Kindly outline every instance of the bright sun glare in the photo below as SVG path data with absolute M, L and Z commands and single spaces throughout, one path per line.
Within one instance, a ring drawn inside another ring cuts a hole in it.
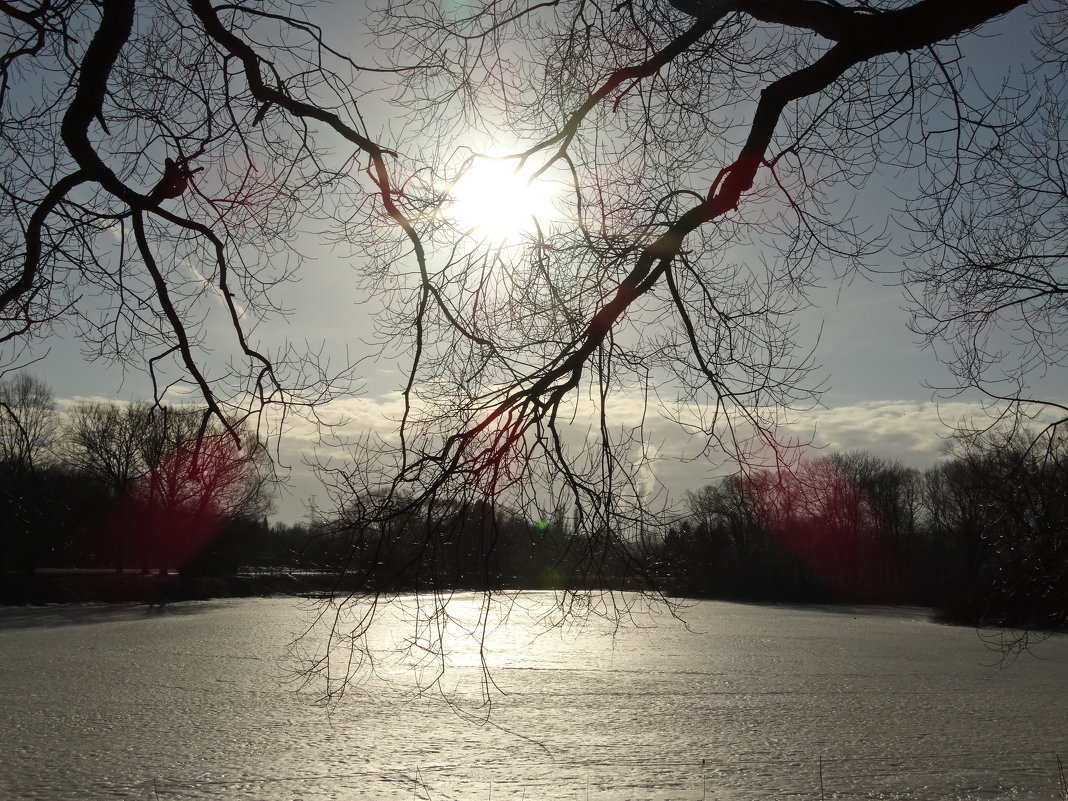
M 553 217 L 552 190 L 550 182 L 544 179 L 530 180 L 530 171 L 516 169 L 516 160 L 499 161 L 480 159 L 474 161 L 452 189 L 447 214 L 457 227 L 478 237 L 499 244 L 517 240 L 535 231 L 534 217 L 543 223 Z

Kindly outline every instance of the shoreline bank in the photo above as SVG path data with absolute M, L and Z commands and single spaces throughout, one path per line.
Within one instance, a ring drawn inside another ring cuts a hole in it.
M 192 576 L 173 573 L 162 575 L 137 572 L 87 571 L 40 571 L 32 574 L 8 573 L 0 576 L 0 606 L 37 606 L 50 604 L 103 603 L 160 603 L 233 597 L 265 597 L 281 595 L 300 595 L 327 592 L 335 588 L 337 577 L 326 574 L 296 575 L 289 574 L 213 576 Z

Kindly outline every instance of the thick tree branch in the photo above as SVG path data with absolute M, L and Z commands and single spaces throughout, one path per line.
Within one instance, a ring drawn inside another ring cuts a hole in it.
M 1026 0 L 922 0 L 904 8 L 878 11 L 868 7 L 848 7 L 835 3 L 826 3 L 815 0 L 736 0 L 731 8 L 761 21 L 809 30 L 831 41 L 840 42 L 850 41 L 858 46 L 892 38 L 896 43 L 893 49 L 902 52 L 913 50 L 959 35 L 1017 7 L 1026 4 Z
M 142 208 L 152 205 L 151 199 L 135 192 L 121 182 L 100 158 L 90 142 L 88 131 L 94 119 L 103 119 L 102 109 L 107 90 L 107 83 L 119 53 L 131 36 L 134 14 L 135 0 L 103 0 L 100 21 L 81 61 L 76 92 L 63 118 L 60 129 L 63 142 L 88 179 L 99 183 L 110 192 L 132 206 Z
M 680 250 L 684 239 L 701 225 L 712 221 L 736 208 L 743 193 L 752 187 L 755 175 L 764 158 L 782 114 L 789 103 L 823 91 L 854 66 L 881 55 L 919 49 L 955 36 L 1023 4 L 1026 0 L 922 0 L 914 6 L 894 12 L 850 13 L 847 32 L 845 14 L 833 13 L 843 39 L 812 64 L 776 80 L 762 91 L 745 143 L 734 163 L 724 170 L 707 200 L 681 215 L 664 234 L 642 251 L 635 265 L 611 299 L 591 319 L 582 342 L 559 365 L 542 373 L 529 388 L 512 397 L 537 396 L 549 391 L 557 399 L 577 385 L 586 362 L 626 310 L 639 297 L 651 288 Z M 812 24 L 830 30 L 830 24 L 821 4 L 803 0 L 797 3 L 753 3 L 767 20 L 797 25 L 808 16 Z M 603 98 L 622 79 L 620 70 L 591 97 Z M 576 129 L 588 110 L 589 101 L 568 122 Z M 563 147 L 575 135 L 571 127 L 565 127 L 567 134 Z M 738 9 L 750 12 L 749 4 L 741 2 Z M 700 22 L 687 34 L 688 38 L 702 26 Z M 768 8 L 779 9 L 777 19 Z M 656 69 L 663 65 L 656 59 Z
M 23 260 L 23 266 L 18 279 L 0 293 L 0 312 L 4 312 L 9 306 L 32 288 L 39 269 L 42 252 L 41 236 L 46 219 L 71 190 L 86 181 L 86 175 L 81 172 L 76 172 L 61 179 L 55 183 L 34 210 L 28 222 L 25 237 L 25 254 Z
M 345 123 L 337 114 L 296 98 L 279 89 L 270 87 L 264 82 L 260 69 L 260 58 L 251 47 L 223 25 L 209 0 L 189 0 L 189 7 L 201 22 L 207 34 L 221 47 L 240 61 L 252 95 L 261 102 L 273 104 L 285 109 L 295 116 L 316 120 L 325 123 L 341 136 L 375 159 L 379 159 L 384 155 L 394 155 L 391 151 L 386 150 Z

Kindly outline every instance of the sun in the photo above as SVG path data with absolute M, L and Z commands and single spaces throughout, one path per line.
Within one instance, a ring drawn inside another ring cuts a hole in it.
M 554 212 L 552 183 L 541 176 L 532 180 L 530 170 L 518 169 L 516 160 L 499 160 L 480 158 L 472 161 L 450 192 L 444 213 L 458 229 L 475 237 L 498 245 L 518 242 L 536 232 L 535 219 L 542 224 L 553 219 Z

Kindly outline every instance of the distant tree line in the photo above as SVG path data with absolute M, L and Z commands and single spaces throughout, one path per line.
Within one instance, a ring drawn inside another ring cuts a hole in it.
M 392 509 L 379 525 L 353 524 L 343 518 L 316 527 L 318 559 L 342 565 L 353 586 L 369 591 L 427 588 L 495 589 L 504 587 L 653 589 L 674 596 L 773 601 L 914 604 L 939 607 L 948 620 L 1048 628 L 1068 626 L 1068 438 L 1053 431 L 1037 436 L 990 433 L 984 437 L 957 440 L 946 460 L 923 472 L 860 451 L 802 458 L 773 470 L 746 470 L 686 495 L 685 511 L 654 530 L 581 534 L 564 509 L 538 521 L 481 501 L 423 506 L 402 495 L 387 500 Z M 386 505 L 382 499 L 370 499 L 367 504 Z M 351 519 L 366 520 L 356 509 Z
M 803 458 L 774 470 L 746 470 L 686 495 L 685 510 L 656 529 L 625 532 L 581 529 L 566 506 L 534 518 L 478 497 L 426 505 L 402 495 L 354 500 L 390 511 L 370 526 L 359 508 L 332 518 L 290 525 L 266 523 L 273 492 L 270 463 L 249 431 L 224 428 L 198 407 L 134 403 L 83 402 L 59 415 L 49 388 L 30 375 L 0 381 L 0 574 L 63 566 L 230 576 L 239 570 L 335 572 L 346 589 L 381 592 L 427 589 L 586 588 L 654 589 L 671 595 L 732 599 L 923 604 L 940 607 L 952 619 L 1048 627 L 1068 626 L 1068 438 L 1053 431 L 1036 437 L 995 433 L 958 442 L 947 459 L 923 472 L 862 452 Z
M 355 523 L 343 516 L 318 528 L 319 549 L 332 549 L 332 553 L 319 551 L 320 558 L 342 565 L 348 585 L 372 592 L 463 589 L 489 591 L 504 589 L 570 589 L 610 588 L 643 590 L 648 588 L 645 551 L 639 540 L 620 541 L 620 535 L 606 530 L 584 535 L 562 506 L 543 516 L 524 515 L 483 500 L 440 502 L 431 507 L 412 503 L 411 497 L 399 496 L 388 501 L 393 510 L 378 526 Z
M 226 565 L 223 545 L 259 532 L 272 501 L 271 466 L 253 434 L 239 425 L 224 426 L 197 406 L 173 406 L 146 403 L 82 402 L 60 415 L 48 386 L 29 374 L 20 374 L 0 382 L 0 556 L 0 576 L 10 571 L 31 573 L 45 567 L 102 567 L 156 572 L 236 569 L 236 564 Z
M 947 460 L 922 472 L 861 452 L 801 460 L 790 468 L 731 476 L 687 496 L 687 514 L 670 526 L 662 541 L 660 574 L 668 590 L 687 596 L 776 600 L 812 600 L 920 604 L 940 607 L 948 618 L 995 624 L 1053 627 L 1068 626 L 1068 439 L 1055 433 L 1036 438 L 992 433 L 978 440 L 961 441 Z

